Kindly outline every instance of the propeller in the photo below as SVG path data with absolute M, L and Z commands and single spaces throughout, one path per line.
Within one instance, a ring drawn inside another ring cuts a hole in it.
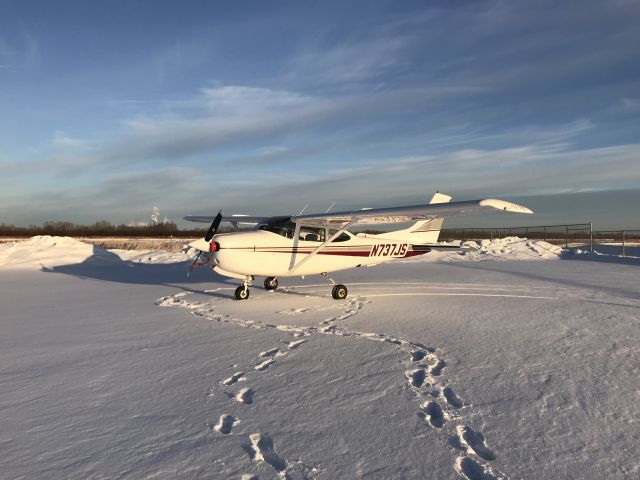
M 207 242 L 211 241 L 211 240 L 215 234 L 223 218 L 222 211 L 221 209 L 218 214 L 216 216 L 211 224 L 211 225 L 204 238 Z
M 221 209 L 211 224 L 204 238 L 204 240 L 200 239 L 190 243 L 189 245 L 199 251 L 198 254 L 191 265 L 187 273 L 188 278 L 194 268 L 201 266 L 207 265 L 212 254 L 219 250 L 219 244 L 216 242 L 211 242 L 223 218 L 222 211 Z M 210 252 L 205 262 L 200 262 L 200 257 L 206 252 Z

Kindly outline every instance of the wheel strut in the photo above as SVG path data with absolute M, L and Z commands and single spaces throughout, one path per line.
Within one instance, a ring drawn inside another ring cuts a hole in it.
M 235 296 L 236 300 L 244 300 L 249 298 L 249 292 L 250 292 L 248 287 L 252 279 L 252 277 L 248 275 L 246 275 L 244 282 L 243 280 L 243 285 L 238 287 L 235 291 Z
M 321 273 L 321 275 L 328 279 L 333 285 L 332 293 L 332 297 L 337 300 L 341 300 L 346 298 L 348 294 L 347 287 L 341 284 L 337 284 L 325 271 L 325 273 Z

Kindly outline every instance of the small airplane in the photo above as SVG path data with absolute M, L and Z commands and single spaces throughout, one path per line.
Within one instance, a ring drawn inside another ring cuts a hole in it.
M 223 216 L 222 210 L 215 216 L 185 216 L 184 220 L 211 224 L 204 238 L 189 244 L 199 252 L 189 271 L 196 267 L 208 265 L 215 272 L 221 275 L 242 280 L 243 284 L 235 290 L 235 298 L 242 301 L 249 297 L 249 286 L 256 276 L 265 276 L 264 289 L 275 290 L 278 286 L 278 278 L 321 274 L 333 284 L 332 297 L 339 300 L 347 298 L 347 287 L 336 283 L 328 273 L 363 266 L 371 266 L 393 260 L 426 254 L 433 250 L 461 249 L 457 246 L 441 245 L 437 243 L 444 216 L 484 213 L 497 210 L 501 211 L 532 214 L 531 209 L 498 199 L 487 199 L 452 202 L 450 196 L 436 192 L 428 205 L 365 209 L 351 211 L 290 216 L 257 217 L 242 215 Z M 351 233 L 347 230 L 352 227 L 363 225 L 404 223 L 415 222 L 408 228 L 379 234 Z M 239 224 L 254 224 L 254 230 L 215 234 L 222 221 L 231 223 L 237 230 Z

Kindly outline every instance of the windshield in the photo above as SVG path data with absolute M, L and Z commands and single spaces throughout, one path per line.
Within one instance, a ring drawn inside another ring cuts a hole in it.
M 293 222 L 289 221 L 285 221 L 267 225 L 260 225 L 258 230 L 268 231 L 277 234 L 286 238 L 292 239 L 294 234 L 295 226 Z

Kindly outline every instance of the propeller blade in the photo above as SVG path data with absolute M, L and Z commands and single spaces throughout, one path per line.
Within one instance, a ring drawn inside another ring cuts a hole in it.
M 212 239 L 216 232 L 220 224 L 223 217 L 221 209 L 214 219 L 207 233 L 204 238 L 208 242 Z

